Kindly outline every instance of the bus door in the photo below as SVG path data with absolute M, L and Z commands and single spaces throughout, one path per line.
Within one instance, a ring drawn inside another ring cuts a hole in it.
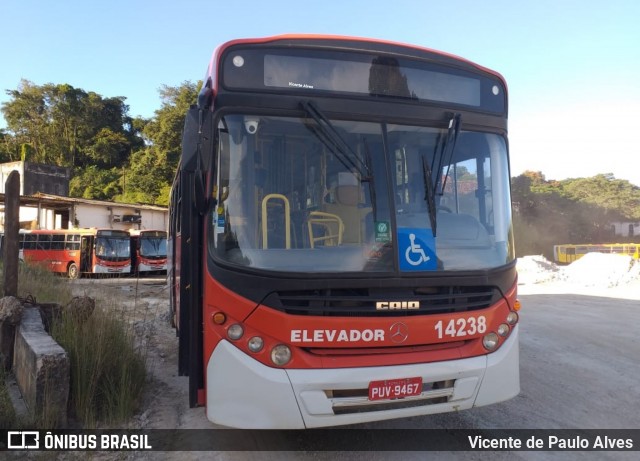
M 93 236 L 82 236 L 81 239 L 80 252 L 81 250 L 80 261 L 80 273 L 89 273 L 93 272 L 92 264 L 93 244 Z

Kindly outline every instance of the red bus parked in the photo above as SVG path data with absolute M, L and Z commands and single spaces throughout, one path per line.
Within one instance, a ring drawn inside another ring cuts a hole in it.
M 130 230 L 131 237 L 132 273 L 142 275 L 157 272 L 166 272 L 167 268 L 167 232 L 159 230 Z
M 507 131 L 507 87 L 500 74 L 457 57 L 427 49 L 395 43 L 347 37 L 292 35 L 227 42 L 214 52 L 196 106 L 189 110 L 184 126 L 181 163 L 173 185 L 170 202 L 169 273 L 171 304 L 179 337 L 179 374 L 189 376 L 191 406 L 204 405 L 208 419 L 216 423 L 239 428 L 314 428 L 462 410 L 508 400 L 519 393 L 518 311 L 515 254 L 513 240 Z
M 34 230 L 20 231 L 19 254 L 20 259 L 29 263 L 37 264 L 53 272 L 66 274 L 70 278 L 77 278 L 84 274 L 129 274 L 131 269 L 130 235 L 128 231 L 107 229 L 92 229 L 83 229 Z

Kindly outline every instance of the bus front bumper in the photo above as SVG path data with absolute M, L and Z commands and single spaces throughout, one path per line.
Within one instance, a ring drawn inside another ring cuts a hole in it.
M 125 274 L 129 274 L 131 271 L 131 265 L 121 266 L 106 266 L 97 264 L 93 266 L 93 273 L 100 274 L 108 274 L 112 273 Z
M 301 429 L 333 426 L 457 411 L 504 401 L 516 396 L 520 391 L 519 374 L 518 325 L 501 347 L 494 353 L 483 356 L 443 362 L 391 366 L 331 369 L 281 369 L 268 367 L 246 355 L 227 341 L 221 341 L 208 361 L 206 385 L 207 393 L 207 416 L 210 421 L 225 426 L 248 429 Z M 371 381 L 389 380 L 420 376 L 426 385 L 421 395 L 404 399 L 368 401 L 368 386 Z M 433 389 L 429 383 L 438 383 Z

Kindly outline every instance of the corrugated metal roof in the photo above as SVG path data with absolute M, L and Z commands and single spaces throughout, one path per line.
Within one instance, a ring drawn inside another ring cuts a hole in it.
M 164 212 L 168 211 L 168 207 L 162 207 L 154 205 L 140 204 L 134 204 L 94 200 L 59 196 L 41 193 L 32 195 L 20 196 L 20 205 L 36 205 L 39 203 L 55 209 L 57 204 L 59 206 L 74 204 L 79 204 L 94 205 L 106 207 L 115 207 Z M 0 194 L 0 201 L 3 209 L 5 194 Z

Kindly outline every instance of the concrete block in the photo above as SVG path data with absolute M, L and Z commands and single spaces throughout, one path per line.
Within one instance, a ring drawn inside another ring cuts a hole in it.
M 67 404 L 69 396 L 70 364 L 67 353 L 45 330 L 39 309 L 35 307 L 24 308 L 21 324 L 17 327 L 14 348 L 13 371 L 20 391 L 29 410 L 33 415 L 37 415 L 59 428 L 67 426 Z
M 14 341 L 16 326 L 20 321 L 23 309 L 22 302 L 16 298 L 11 296 L 7 296 L 0 299 L 0 367 L 7 371 L 11 370 L 13 357 Z

